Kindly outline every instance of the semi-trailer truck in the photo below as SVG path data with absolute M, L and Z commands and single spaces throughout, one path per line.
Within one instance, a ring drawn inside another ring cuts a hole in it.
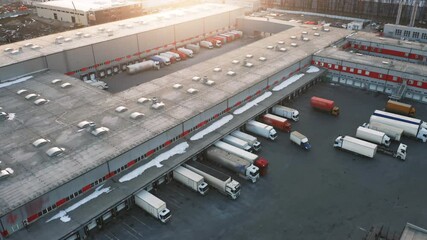
M 185 48 L 178 48 L 177 50 L 180 52 L 184 53 L 185 54 L 187 55 L 185 56 L 192 58 L 193 56 L 193 51 L 189 49 Z
M 167 59 L 158 55 L 153 55 L 155 56 L 152 56 L 151 55 L 150 60 L 157 62 L 159 62 L 160 66 L 165 66 L 170 65 L 170 61 Z
M 279 116 L 284 117 L 288 119 L 292 119 L 294 121 L 298 121 L 299 119 L 299 111 L 296 110 L 291 108 L 279 105 L 275 105 L 272 109 L 272 113 Z
M 200 51 L 200 45 L 198 43 L 194 44 L 190 44 L 192 43 L 188 44 L 187 43 L 186 48 L 193 51 L 193 53 L 199 53 Z
M 388 100 L 385 107 L 385 111 L 389 112 L 403 115 L 413 117 L 415 116 L 416 110 L 412 105 L 392 100 Z
M 316 109 L 327 112 L 335 116 L 338 116 L 340 112 L 340 108 L 335 105 L 334 101 L 318 97 L 314 96 L 311 99 L 311 106 Z
M 245 141 L 236 137 L 230 135 L 223 137 L 222 141 L 231 145 L 249 152 L 253 152 L 253 149 L 248 142 Z
M 255 154 L 248 152 L 238 148 L 226 143 L 219 141 L 214 144 L 214 145 L 219 148 L 242 158 L 248 161 L 256 166 L 260 169 L 261 175 L 262 176 L 266 175 L 267 171 L 268 163 L 268 161 L 264 158 Z
M 172 56 L 177 60 L 175 61 L 180 61 L 184 59 L 181 59 L 181 55 L 175 52 L 170 51 L 166 51 L 168 52 L 165 52 L 165 54 L 168 54 Z
M 403 129 L 395 127 L 385 124 L 374 122 L 370 123 L 365 123 L 362 125 L 363 127 L 383 132 L 392 139 L 399 142 L 403 134 Z
M 297 131 L 292 131 L 290 135 L 290 140 L 300 146 L 307 150 L 308 150 L 312 147 L 311 146 L 309 142 L 307 137 Z
M 257 122 L 259 121 L 249 120 L 245 125 L 245 127 L 246 131 L 247 131 L 266 138 L 271 140 L 275 140 L 277 137 L 277 133 L 275 129 L 273 127 L 263 123 Z
M 155 69 L 159 70 L 160 69 L 160 65 L 159 62 L 151 60 L 147 60 L 139 63 L 133 64 L 126 66 L 126 70 L 128 74 L 133 74 L 141 72 L 146 70 Z
M 283 131 L 290 132 L 291 130 L 291 126 L 290 122 L 286 119 L 282 117 L 277 116 L 272 114 L 264 114 L 266 115 L 262 115 L 261 119 L 264 123 L 272 126 Z
M 218 48 L 222 46 L 221 41 L 216 39 L 212 37 L 208 38 L 206 38 L 205 41 L 207 41 L 211 42 L 214 47 Z
M 232 171 L 236 172 L 240 176 L 245 179 L 255 183 L 259 177 L 259 168 L 254 165 L 248 161 L 242 158 L 224 150 L 214 146 L 210 146 L 206 151 L 206 155 L 207 159 L 220 165 Z
M 135 204 L 140 207 L 148 213 L 162 222 L 165 223 L 171 218 L 171 214 L 170 210 L 166 207 L 166 203 L 152 194 L 145 190 L 142 190 L 135 194 Z
M 195 191 L 196 191 L 202 195 L 204 195 L 208 192 L 209 188 L 209 186 L 204 180 L 203 176 L 200 175 L 188 169 L 181 166 L 178 166 L 173 172 L 173 178 L 179 182 L 185 185 Z
M 338 136 L 334 143 L 334 147 L 344 149 L 355 153 L 361 155 L 371 158 L 373 158 L 377 152 L 383 153 L 394 157 L 402 160 L 406 160 L 406 154 L 407 146 L 404 144 L 399 144 L 398 150 L 394 151 L 385 147 L 379 146 L 375 144 L 362 140 L 348 136 Z
M 390 125 L 394 127 L 400 128 L 403 130 L 403 134 L 410 137 L 414 137 L 424 142 L 427 142 L 427 123 L 419 119 L 413 118 L 392 113 L 381 111 L 376 109 L 374 113 L 370 119 L 370 123 L 380 123 Z
M 257 139 L 257 138 L 253 136 L 246 133 L 242 132 L 238 130 L 231 132 L 230 135 L 231 135 L 247 142 L 253 149 L 253 150 L 258 151 L 261 149 L 261 144 Z
M 181 59 L 182 60 L 186 60 L 187 59 L 187 55 L 184 53 L 180 51 L 176 50 L 170 50 L 170 52 L 178 54 Z
M 204 177 L 208 184 L 213 187 L 219 191 L 223 194 L 228 196 L 233 199 L 237 199 L 240 194 L 240 183 L 229 176 L 212 168 L 198 162 L 191 160 L 184 164 L 184 167 L 189 169 L 199 174 Z
M 212 49 L 213 49 L 213 44 L 209 41 L 204 40 L 200 41 L 200 46 L 205 48 Z
M 381 144 L 387 146 L 387 147 L 390 146 L 391 141 L 390 137 L 385 134 L 385 133 L 375 130 L 363 127 L 358 127 L 356 133 L 356 137 L 376 144 Z
M 338 136 L 335 141 L 334 146 L 334 147 L 346 150 L 351 152 L 371 158 L 375 156 L 377 149 L 377 145 L 372 143 L 355 138 L 348 136 Z
M 160 56 L 166 57 L 166 58 L 170 59 L 170 61 L 172 64 L 178 61 L 175 57 L 176 56 L 166 53 L 160 53 Z

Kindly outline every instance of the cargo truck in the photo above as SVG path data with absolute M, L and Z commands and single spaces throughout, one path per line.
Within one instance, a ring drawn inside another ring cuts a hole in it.
M 387 147 L 390 146 L 391 140 L 389 136 L 388 136 L 384 133 L 379 131 L 367 128 L 362 127 L 358 127 L 356 133 L 356 137 L 373 143 L 380 144 L 387 146 Z
M 277 137 L 277 133 L 275 129 L 271 126 L 267 125 L 263 123 L 257 122 L 259 121 L 249 120 L 245 125 L 245 127 L 246 131 L 247 131 L 271 140 L 275 140 Z
M 173 53 L 175 53 L 179 55 L 181 59 L 182 60 L 186 60 L 187 59 L 187 55 L 184 53 L 180 51 L 176 50 L 169 50 Z
M 223 45 L 228 42 L 227 39 L 227 37 L 219 35 L 218 35 L 213 38 L 215 38 L 219 40 L 221 40 Z
M 206 38 L 205 40 L 211 42 L 214 47 L 218 48 L 222 46 L 221 41 L 211 37 L 210 38 Z
M 223 137 L 222 141 L 231 145 L 249 152 L 253 152 L 253 150 L 249 143 L 236 137 L 230 135 Z
M 135 204 L 140 207 L 148 213 L 162 222 L 165 223 L 171 218 L 171 213 L 169 209 L 167 209 L 166 204 L 165 202 L 145 190 L 143 190 L 135 194 Z
M 371 158 L 375 156 L 377 149 L 377 145 L 372 143 L 348 136 L 338 136 L 335 141 L 334 146 L 336 148 L 338 148 L 346 150 L 351 152 Z
M 160 66 L 165 66 L 170 65 L 170 61 L 164 58 L 159 56 L 160 55 L 153 55 L 155 56 L 151 56 L 150 59 L 151 60 L 157 62 L 159 62 Z
M 326 99 L 313 96 L 311 99 L 311 106 L 316 109 L 319 110 L 327 112 L 335 116 L 338 116 L 340 112 L 339 107 L 335 106 L 335 105 L 334 101 Z
M 290 119 L 297 121 L 299 120 L 299 111 L 298 111 L 294 109 L 279 105 L 275 105 L 277 106 L 273 106 L 272 111 L 273 114 Z
M 195 191 L 196 191 L 202 195 L 204 195 L 208 192 L 209 188 L 209 186 L 204 180 L 203 176 L 200 175 L 188 169 L 181 166 L 178 166 L 173 172 L 173 178 L 179 182 L 185 185 Z
M 168 54 L 172 56 L 177 60 L 175 61 L 181 61 L 182 59 L 181 60 L 181 55 L 175 52 L 170 51 L 166 51 L 168 52 L 165 52 L 165 54 Z
M 291 130 L 291 126 L 290 122 L 286 119 L 272 114 L 264 114 L 266 115 L 262 115 L 261 119 L 264 123 L 272 126 L 283 131 L 290 132 Z
M 211 186 L 218 190 L 223 194 L 228 196 L 233 199 L 237 199 L 240 194 L 240 183 L 233 179 L 229 176 L 212 168 L 198 162 L 191 160 L 184 164 L 184 167 L 199 174 L 204 177 L 205 181 Z
M 371 158 L 373 158 L 377 152 L 383 153 L 394 157 L 402 160 L 406 160 L 406 154 L 407 146 L 404 144 L 399 144 L 398 150 L 394 151 L 385 147 L 379 146 L 375 144 L 362 140 L 348 136 L 340 136 L 335 140 L 334 147 L 344 149 L 355 153 L 361 155 Z
M 186 48 L 193 51 L 193 53 L 199 53 L 200 51 L 200 46 L 197 42 L 197 44 L 188 44 L 187 43 Z
M 202 40 L 199 45 L 202 47 L 209 49 L 213 49 L 213 45 L 210 41 Z
M 371 122 L 373 123 L 365 123 L 362 125 L 363 127 L 383 132 L 392 139 L 399 142 L 403 134 L 403 130 L 401 128 L 397 128 L 389 125 L 375 122 Z
M 193 51 L 189 49 L 185 48 L 178 48 L 177 50 L 180 52 L 184 53 L 185 54 L 187 55 L 185 56 L 192 58 L 193 56 Z
M 128 74 L 133 74 L 141 72 L 147 70 L 154 69 L 159 70 L 160 68 L 160 63 L 156 61 L 151 60 L 147 60 L 142 62 L 126 66 L 126 70 Z
M 160 56 L 166 57 L 166 58 L 170 59 L 170 61 L 172 64 L 176 62 L 177 62 L 177 60 L 174 55 L 173 55 L 166 53 L 160 53 Z
M 290 135 L 290 140 L 300 146 L 307 150 L 308 150 L 312 147 L 311 146 L 309 142 L 307 137 L 297 131 L 292 131 Z
M 206 155 L 207 159 L 236 173 L 241 177 L 254 183 L 256 182 L 259 177 L 259 168 L 242 158 L 224 150 L 214 146 L 210 146 L 206 151 Z
M 261 149 L 261 144 L 257 139 L 257 138 L 253 136 L 246 133 L 242 132 L 238 130 L 231 132 L 230 135 L 231 135 L 247 142 L 253 149 L 253 150 L 258 151 Z
M 106 90 L 110 89 L 109 88 L 108 84 L 106 82 L 97 80 L 98 79 L 87 79 L 89 80 L 85 80 L 84 82 L 90 85 L 99 89 Z
M 403 115 L 407 116 L 414 117 L 416 112 L 415 108 L 411 105 L 392 100 L 388 100 L 387 105 L 386 103 L 385 111 L 389 112 Z
M 370 124 L 375 123 L 380 123 L 389 125 L 395 127 L 403 129 L 403 134 L 410 137 L 414 137 L 424 142 L 427 142 L 427 123 L 421 120 L 392 113 L 390 113 L 378 110 L 375 110 L 374 114 L 370 117 Z
M 218 35 L 226 38 L 226 42 L 228 43 L 233 41 L 234 39 L 234 34 L 233 36 L 229 34 L 220 34 Z
M 268 166 L 268 161 L 262 157 L 252 153 L 243 150 L 226 143 L 219 141 L 214 144 L 214 145 L 219 148 L 242 158 L 248 161 L 258 167 L 262 176 L 266 175 Z

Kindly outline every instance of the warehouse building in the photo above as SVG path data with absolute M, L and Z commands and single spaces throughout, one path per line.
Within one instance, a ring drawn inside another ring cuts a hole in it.
M 258 19 L 276 34 L 236 50 L 114 95 L 90 87 L 78 79 L 91 74 L 98 76 L 100 72 L 117 69 L 156 53 L 199 40 L 205 37 L 237 27 L 247 32 L 256 31 L 253 18 L 242 19 L 242 8 L 224 5 L 207 4 L 193 7 L 183 12 L 195 14 L 182 16 L 176 12 L 123 21 L 86 29 L 81 33 L 73 31 L 5 46 L 1 58 L 2 81 L 18 78 L 14 85 L 5 81 L 0 89 L 0 101 L 3 113 L 1 134 L 10 137 L 1 139 L 1 160 L 4 166 L 12 168 L 16 173 L 0 181 L 0 231 L 3 238 L 18 239 L 85 238 L 91 231 L 133 204 L 133 194 L 168 180 L 170 171 L 246 121 L 286 98 L 291 98 L 316 82 L 325 74 L 336 68 L 343 76 L 345 72 L 369 76 L 358 83 L 346 81 L 347 86 L 360 87 L 380 72 L 417 81 L 416 86 L 407 87 L 407 91 L 413 94 L 418 91 L 419 101 L 423 101 L 427 95 L 427 80 L 418 74 L 418 68 L 411 63 L 399 63 L 397 72 L 388 67 L 373 69 L 378 60 L 373 57 L 353 60 L 347 56 L 340 58 L 339 54 L 352 54 L 340 50 L 349 45 L 346 37 L 350 32 L 344 29 L 323 29 L 311 26 Z M 147 169 L 144 175 L 123 183 L 119 179 L 139 167 L 148 164 L 164 151 L 185 142 L 189 145 L 185 152 L 162 163 L 161 167 Z M 227 126 L 197 141 L 189 139 L 193 135 L 224 116 L 234 116 Z M 243 114 L 232 114 L 235 109 L 267 93 L 272 94 L 268 101 Z M 366 90 L 379 91 L 383 85 L 382 92 L 391 93 L 401 86 L 386 77 L 376 80 L 375 90 L 367 84 Z M 67 211 L 68 217 L 58 215 L 83 198 L 98 191 L 106 193 L 71 211 Z M 278 87 L 297 74 L 305 74 L 298 80 L 283 88 Z M 312 63 L 323 69 L 313 73 L 306 71 Z M 203 75 L 216 84 L 207 85 L 199 80 Z M 277 27 L 285 24 L 287 30 L 279 32 Z M 334 81 L 334 75 L 328 75 Z
M 384 36 L 397 39 L 415 41 L 423 43 L 427 43 L 427 29 L 425 28 L 412 27 L 400 25 L 390 24 L 385 24 L 384 29 Z

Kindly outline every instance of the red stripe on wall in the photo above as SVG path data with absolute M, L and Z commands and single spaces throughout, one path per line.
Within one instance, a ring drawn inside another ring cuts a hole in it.
M 130 167 L 136 163 L 136 160 L 133 160 L 127 163 L 127 167 Z
M 246 97 L 245 101 L 249 101 L 252 97 L 253 96 L 250 96 Z
M 197 126 L 198 128 L 202 127 L 207 124 L 207 121 L 202 121 L 204 122 L 200 122 Z
M 169 140 L 165 142 L 164 145 L 165 147 L 171 144 L 171 141 Z
M 153 150 L 148 151 L 146 154 L 147 157 L 150 156 L 155 153 L 155 149 L 151 149 Z
M 214 117 L 214 118 L 218 118 L 219 116 L 219 114 L 215 114 Z
M 109 173 L 105 175 L 106 179 L 108 179 L 114 176 L 116 174 L 113 172 L 109 172 Z
M 79 69 L 84 72 L 84 71 L 88 71 L 87 70 L 86 66 L 85 68 Z
M 91 184 L 89 184 L 87 185 L 82 188 L 82 192 L 85 192 L 89 190 L 90 188 L 91 190 Z
M 3 237 L 7 237 L 9 234 L 7 230 L 5 230 L 1 232 L 1 234 Z
M 124 58 L 120 57 L 118 58 L 116 58 L 115 61 L 119 62 L 120 61 Z
M 66 198 L 64 198 L 56 202 L 56 206 L 58 207 L 62 205 L 67 201 Z
M 190 133 L 190 132 L 191 131 L 187 130 L 182 133 L 180 135 L 181 138 L 184 137 Z
M 27 218 L 28 223 L 29 223 L 35 220 L 39 217 L 38 214 L 35 214 Z
M 237 102 L 236 102 L 234 106 L 235 107 L 241 105 L 241 101 Z
M 67 72 L 66 75 L 70 75 L 68 76 L 73 75 L 76 73 L 74 72 Z

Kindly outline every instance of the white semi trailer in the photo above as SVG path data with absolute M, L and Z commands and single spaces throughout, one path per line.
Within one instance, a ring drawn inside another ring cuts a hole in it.
M 403 129 L 403 134 L 410 137 L 414 137 L 424 142 L 427 142 L 427 123 L 419 119 L 404 116 L 392 113 L 381 111 L 376 109 L 374 113 L 370 119 L 370 123 L 380 123 L 390 125 L 399 128 Z
M 246 133 L 242 132 L 238 130 L 231 132 L 230 135 L 238 138 L 247 142 L 255 151 L 259 151 L 261 147 L 261 143 L 257 140 L 257 138 L 253 136 Z
M 338 136 L 335 141 L 334 146 L 334 147 L 346 150 L 351 152 L 371 158 L 373 158 L 375 155 L 377 151 L 377 145 L 372 143 L 348 136 Z
M 291 108 L 279 105 L 275 105 L 272 109 L 272 113 L 279 116 L 284 117 L 288 119 L 293 119 L 291 120 L 298 121 L 299 119 L 299 111 L 296 110 Z
M 135 194 L 135 204 L 143 209 L 148 213 L 162 222 L 165 223 L 171 218 L 171 214 L 170 210 L 166 207 L 166 203 L 152 194 L 145 190 L 142 190 Z
M 356 133 L 356 137 L 360 139 L 366 140 L 377 144 L 381 144 L 386 146 L 390 146 L 391 141 L 390 137 L 385 134 L 385 133 L 375 130 L 367 128 L 362 127 L 358 127 Z
M 248 142 L 245 141 L 236 137 L 229 135 L 227 135 L 221 140 L 231 145 L 249 152 L 253 152 L 253 149 Z
M 148 70 L 153 69 L 159 70 L 160 68 L 160 63 L 152 60 L 148 60 L 139 63 L 133 64 L 126 66 L 126 70 L 128 74 L 133 74 Z
M 237 199 L 240 194 L 240 183 L 233 179 L 229 176 L 212 168 L 198 162 L 190 160 L 185 164 L 183 166 L 203 176 L 210 186 L 212 186 L 223 194 L 228 196 L 233 199 Z
M 379 131 L 384 133 L 392 139 L 396 141 L 400 141 L 403 134 L 403 129 L 395 127 L 385 124 L 374 122 L 370 123 L 365 123 L 362 125 L 363 127 Z
M 179 182 L 190 188 L 195 191 L 196 191 L 202 195 L 204 195 L 208 192 L 209 188 L 209 186 L 204 180 L 203 176 L 200 175 L 188 169 L 181 166 L 178 166 L 173 172 L 173 178 Z
M 259 168 L 254 165 L 248 161 L 244 159 L 229 152 L 214 146 L 210 146 L 206 151 L 206 155 L 207 159 L 220 165 L 230 170 L 235 172 L 245 179 L 250 181 L 254 184 L 259 178 Z
M 259 121 L 250 120 L 245 124 L 245 128 L 247 131 L 263 137 L 267 138 L 271 140 L 275 140 L 277 137 L 277 133 L 275 129 L 271 126 L 263 123 L 257 122 Z

